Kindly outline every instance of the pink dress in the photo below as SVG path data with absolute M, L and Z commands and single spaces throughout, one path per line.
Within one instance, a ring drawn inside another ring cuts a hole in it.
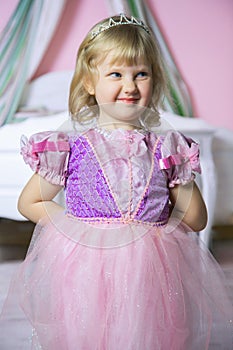
M 169 188 L 179 184 L 186 184 L 194 179 L 193 171 L 200 171 L 198 145 L 178 132 L 169 132 L 164 136 L 158 136 L 152 132 L 127 131 L 118 129 L 110 132 L 94 128 L 82 134 L 68 134 L 61 132 L 47 132 L 34 135 L 23 143 L 22 153 L 26 162 L 37 172 L 51 183 L 65 185 L 66 209 L 62 215 L 52 218 L 49 223 L 37 225 L 28 254 L 18 273 L 20 305 L 33 328 L 32 349 L 67 350 L 178 350 L 231 349 L 232 341 L 232 307 L 224 287 L 224 277 L 218 265 L 208 250 L 201 243 L 195 233 L 180 221 L 169 218 Z

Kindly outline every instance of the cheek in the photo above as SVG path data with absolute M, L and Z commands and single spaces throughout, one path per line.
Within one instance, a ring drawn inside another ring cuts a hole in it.
M 145 86 L 144 89 L 144 97 L 148 100 L 150 100 L 152 97 L 153 89 L 152 84 L 149 84 Z
M 141 81 L 140 87 L 142 91 L 144 91 L 145 94 L 150 94 L 152 91 L 153 87 L 151 81 L 143 81 L 142 83 Z

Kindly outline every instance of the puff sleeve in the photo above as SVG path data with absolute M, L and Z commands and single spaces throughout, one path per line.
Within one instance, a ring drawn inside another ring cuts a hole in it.
M 68 135 L 63 132 L 58 131 L 56 132 L 51 132 L 41 132 L 33 135 L 28 139 L 23 135 L 21 138 L 21 154 L 26 164 L 28 164 L 31 168 L 34 171 L 44 178 L 44 179 L 53 184 L 62 186 L 65 185 L 70 147 L 68 140 Z
M 169 131 L 164 138 L 161 147 L 161 159 L 159 159 L 159 163 L 160 169 L 165 171 L 167 175 L 168 181 L 168 185 L 170 188 L 175 186 L 179 184 L 184 185 L 192 181 L 195 177 L 194 171 L 195 172 L 201 173 L 200 163 L 199 156 L 199 145 L 194 141 L 190 138 L 185 137 L 182 133 L 174 131 Z

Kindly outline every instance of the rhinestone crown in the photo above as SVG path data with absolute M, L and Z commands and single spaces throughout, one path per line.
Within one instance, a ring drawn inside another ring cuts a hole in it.
M 119 21 L 115 21 L 112 17 L 110 18 L 108 24 L 100 25 L 99 26 L 96 31 L 92 31 L 91 34 L 91 39 L 93 39 L 99 34 L 104 31 L 109 29 L 109 28 L 121 25 L 130 25 L 128 24 L 136 25 L 142 27 L 149 35 L 150 33 L 150 32 L 148 28 L 143 22 L 144 21 L 139 20 L 132 16 L 131 17 L 130 19 L 125 16 L 127 15 L 121 14 L 120 13 L 120 17 Z

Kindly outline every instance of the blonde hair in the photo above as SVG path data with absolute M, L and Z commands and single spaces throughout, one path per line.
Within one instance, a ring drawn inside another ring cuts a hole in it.
M 92 39 L 92 32 L 98 31 L 99 26 L 106 25 L 109 21 L 109 17 L 95 25 L 87 35 L 81 44 L 78 51 L 75 70 L 70 86 L 69 105 L 69 109 L 72 119 L 80 121 L 79 112 L 86 107 L 91 107 L 97 105 L 96 97 L 89 94 L 86 88 L 87 80 L 92 82 L 97 73 L 97 67 L 100 62 L 104 60 L 109 52 L 114 49 L 114 58 L 112 63 L 123 63 L 131 65 L 136 64 L 140 60 L 144 60 L 145 63 L 151 65 L 153 86 L 152 100 L 150 106 L 153 110 L 154 122 L 150 121 L 156 125 L 159 119 L 159 114 L 158 110 L 165 95 L 168 96 L 168 88 L 167 79 L 158 43 L 153 35 L 146 32 L 144 28 L 138 25 L 131 24 L 114 26 L 101 32 Z M 119 21 L 120 16 L 114 16 L 112 20 Z

